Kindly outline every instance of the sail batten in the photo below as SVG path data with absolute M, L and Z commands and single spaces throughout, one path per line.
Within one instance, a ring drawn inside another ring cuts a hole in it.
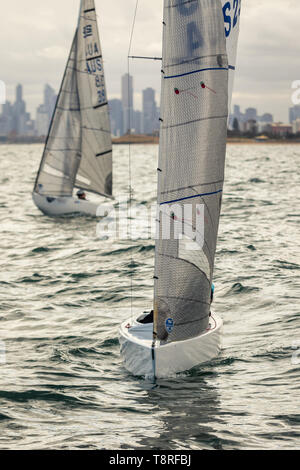
M 52 196 L 71 196 L 75 186 L 103 196 L 112 197 L 112 149 L 111 132 L 101 47 L 99 37 L 94 0 L 81 0 L 78 25 L 69 56 L 51 125 L 48 135 L 42 160 L 35 185 L 35 191 Z M 48 166 L 61 173 L 61 179 L 56 174 L 56 179 L 46 171 Z M 99 155 L 104 155 L 100 160 Z
M 197 336 L 206 330 L 209 321 L 212 279 L 223 190 L 229 101 L 231 96 L 232 74 L 235 67 L 236 45 L 232 42 L 228 56 L 224 24 L 224 12 L 222 0 L 195 0 L 191 1 L 173 0 L 164 0 L 161 118 L 158 183 L 158 238 L 156 242 L 154 296 L 154 339 L 165 343 L 183 340 Z

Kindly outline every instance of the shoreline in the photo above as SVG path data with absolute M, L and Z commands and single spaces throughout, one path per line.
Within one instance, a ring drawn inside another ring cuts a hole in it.
M 258 140 L 255 138 L 245 138 L 237 137 L 239 138 L 228 137 L 227 142 L 228 145 L 265 145 L 296 145 L 300 144 L 300 139 L 276 139 Z M 112 144 L 115 145 L 159 145 L 159 136 L 135 135 L 127 136 L 129 135 L 116 138 L 112 138 Z M 42 139 L 25 139 L 20 138 L 5 141 L 0 139 L 0 145 L 22 145 L 41 144 L 45 144 L 45 141 Z

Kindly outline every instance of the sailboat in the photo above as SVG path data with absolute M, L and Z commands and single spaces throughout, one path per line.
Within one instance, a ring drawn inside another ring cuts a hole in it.
M 160 141 L 158 171 L 158 206 L 154 285 L 154 306 L 151 312 L 135 314 L 120 326 L 119 336 L 121 353 L 126 368 L 134 375 L 160 378 L 189 370 L 216 357 L 221 351 L 223 320 L 211 311 L 214 263 L 223 190 L 228 114 L 231 98 L 236 58 L 241 0 L 164 0 L 162 73 Z M 178 226 L 184 227 L 179 237 Z M 172 229 L 166 231 L 167 221 Z
M 74 187 L 79 190 L 79 195 L 86 191 L 112 199 L 112 141 L 102 54 L 99 36 L 94 0 L 81 0 L 78 23 L 67 63 L 39 169 L 36 179 L 33 192 L 33 200 L 38 208 L 47 215 L 60 216 L 77 213 L 91 215 L 96 215 L 98 204 L 81 198 L 77 198 L 73 196 Z

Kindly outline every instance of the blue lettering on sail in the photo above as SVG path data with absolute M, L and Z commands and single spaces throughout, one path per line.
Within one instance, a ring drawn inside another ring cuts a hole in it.
M 94 74 L 97 72 L 102 72 L 103 68 L 102 66 L 102 62 L 100 58 L 97 59 L 86 61 L 87 71 L 90 75 L 92 73 Z
M 91 44 L 93 43 L 91 43 L 86 46 L 86 57 L 91 56 L 99 54 L 99 50 L 97 44 L 98 43 Z
M 225 34 L 227 38 L 230 34 L 231 30 L 231 16 L 230 16 L 226 13 L 231 10 L 231 6 L 230 2 L 227 2 L 223 7 L 223 11 L 225 27 Z
M 101 90 L 97 90 L 98 104 L 102 104 L 106 102 L 106 96 L 104 86 Z
M 92 25 L 88 25 L 84 26 L 83 30 L 83 34 L 84 38 L 86 38 L 93 35 Z
M 228 1 L 224 4 L 223 9 L 224 20 L 225 28 L 225 34 L 227 38 L 231 33 L 238 23 L 238 19 L 240 15 L 241 11 L 241 9 L 240 0 L 233 0 L 233 9 L 230 1 Z M 232 16 L 232 10 L 233 12 L 233 19 Z
M 199 6 L 198 4 L 198 0 L 191 0 L 190 3 L 193 2 L 195 2 L 188 6 L 185 4 L 189 2 L 186 1 L 178 4 L 177 7 L 181 15 L 185 16 L 189 16 L 195 13 L 197 10 Z
M 102 71 L 102 63 L 100 57 L 99 60 L 98 58 L 96 62 L 97 64 L 97 69 L 98 71 Z
M 96 75 L 95 79 L 96 87 L 104 87 L 104 76 L 102 75 Z
M 239 0 L 234 0 L 234 3 L 233 8 L 235 8 L 234 14 L 233 27 L 235 27 L 237 23 L 238 19 L 238 12 Z
M 194 51 L 203 45 L 203 39 L 201 34 L 195 22 L 191 22 L 187 24 L 187 28 L 188 46 L 189 53 L 193 54 Z

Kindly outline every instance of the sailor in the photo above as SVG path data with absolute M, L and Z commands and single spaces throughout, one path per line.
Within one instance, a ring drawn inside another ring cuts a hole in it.
M 211 304 L 213 303 L 214 295 L 215 287 L 213 283 L 212 282 L 211 289 Z M 213 316 L 212 315 L 212 312 L 210 310 L 209 317 Z
M 82 190 L 81 189 L 77 191 L 77 196 L 79 200 L 86 200 L 86 193 Z
M 146 324 L 153 323 L 153 316 L 154 314 L 153 309 L 150 313 L 145 316 L 142 320 L 137 320 L 140 322 L 138 323 Z
M 214 297 L 215 287 L 213 283 L 212 282 L 211 291 L 211 304 L 213 301 Z

